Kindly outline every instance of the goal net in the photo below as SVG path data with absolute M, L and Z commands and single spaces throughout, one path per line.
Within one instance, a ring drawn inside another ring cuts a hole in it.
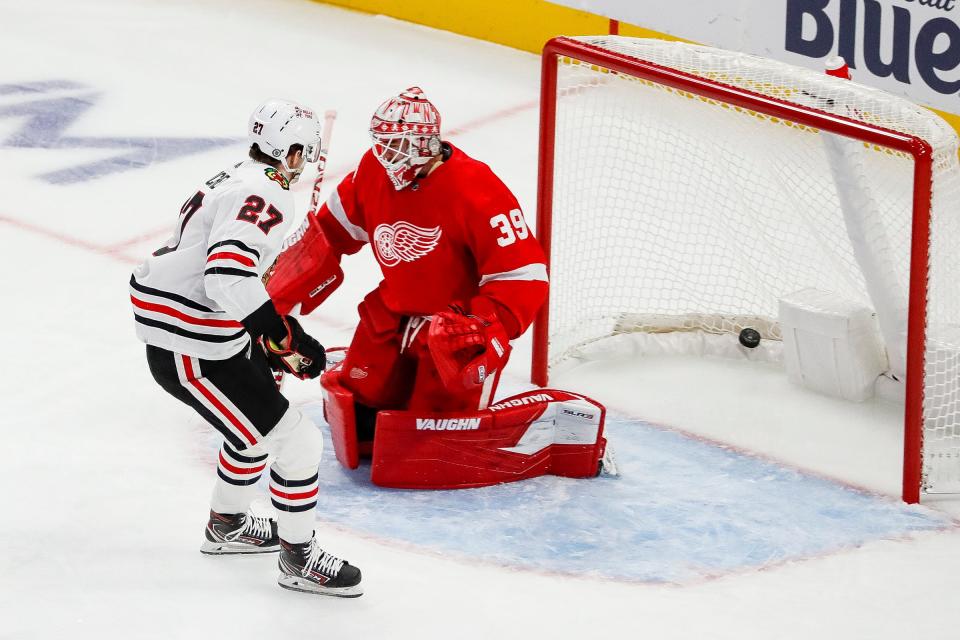
M 956 133 L 934 113 L 879 90 L 768 59 L 682 43 L 611 36 L 553 39 L 544 50 L 542 98 L 538 230 L 550 256 L 551 294 L 534 330 L 534 382 L 546 384 L 550 369 L 602 347 L 612 336 L 634 334 L 660 345 L 681 345 L 676 336 L 697 334 L 697 342 L 735 340 L 743 327 L 758 329 L 765 345 L 776 345 L 781 336 L 777 307 L 784 296 L 806 289 L 832 292 L 873 310 L 889 368 L 887 376 L 905 386 L 904 500 L 915 502 L 921 492 L 960 492 L 960 175 Z

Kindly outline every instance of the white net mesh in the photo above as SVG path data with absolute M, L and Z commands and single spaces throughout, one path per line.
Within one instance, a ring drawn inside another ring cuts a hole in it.
M 559 64 L 553 194 L 549 363 L 551 367 L 597 340 L 628 331 L 660 333 L 671 329 L 737 334 L 743 326 L 764 327 L 765 339 L 778 339 L 777 312 L 779 298 L 808 287 L 836 293 L 876 309 L 893 371 L 903 373 L 910 258 L 914 163 L 911 156 L 886 148 L 868 145 L 564 57 Z M 960 295 L 960 252 L 954 250 L 960 230 L 956 207 L 960 193 L 956 135 L 946 123 L 927 110 L 877 90 L 766 59 L 686 44 L 608 36 L 576 38 L 592 45 L 726 84 L 923 138 L 935 151 L 925 389 L 925 482 L 927 491 L 960 491 Z

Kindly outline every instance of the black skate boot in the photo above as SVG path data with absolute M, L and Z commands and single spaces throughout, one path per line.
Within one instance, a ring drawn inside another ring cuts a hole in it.
M 253 516 L 252 514 L 221 514 L 211 511 L 205 533 L 205 540 L 201 548 L 201 553 L 214 555 L 227 554 L 243 554 L 276 552 L 281 547 L 277 531 L 277 523 L 270 518 Z
M 295 544 L 282 541 L 279 562 L 280 574 L 277 584 L 287 589 L 309 593 L 346 597 L 357 597 L 362 595 L 361 573 L 358 568 L 326 552 L 316 543 L 315 538 L 306 543 Z

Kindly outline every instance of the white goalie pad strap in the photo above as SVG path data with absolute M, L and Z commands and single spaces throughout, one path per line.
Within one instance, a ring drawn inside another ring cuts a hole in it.
M 413 316 L 408 318 L 404 325 L 403 333 L 401 339 L 400 352 L 403 353 L 413 344 L 420 332 L 429 326 L 432 316 Z

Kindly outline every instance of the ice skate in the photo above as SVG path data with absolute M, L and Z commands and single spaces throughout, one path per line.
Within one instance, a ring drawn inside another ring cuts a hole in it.
M 361 585 L 361 573 L 358 568 L 326 552 L 316 543 L 315 538 L 306 543 L 294 544 L 280 541 L 281 549 L 279 561 L 280 575 L 277 582 L 283 588 L 302 592 L 343 597 L 359 597 L 363 592 Z
M 211 511 L 205 533 L 205 540 L 201 548 L 202 553 L 211 555 L 267 553 L 279 551 L 280 543 L 277 531 L 277 524 L 273 519 L 255 516 L 249 513 L 243 514 L 221 514 Z

